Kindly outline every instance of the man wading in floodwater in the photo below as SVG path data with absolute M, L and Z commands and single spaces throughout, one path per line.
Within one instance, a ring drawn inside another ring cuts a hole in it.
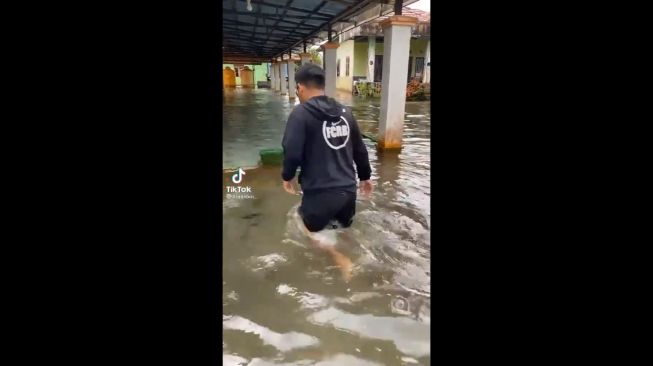
M 356 193 L 356 172 L 360 181 L 360 190 L 365 197 L 371 194 L 373 186 L 370 180 L 371 170 L 367 152 L 357 123 L 350 110 L 324 94 L 325 78 L 324 72 L 319 66 L 312 64 L 305 64 L 294 74 L 297 85 L 296 93 L 301 104 L 293 109 L 288 119 L 282 144 L 284 152 L 282 176 L 284 189 L 289 193 L 296 194 L 294 179 L 297 168 L 300 168 L 299 180 L 303 193 L 302 201 L 299 210 L 306 232 L 318 247 L 330 253 L 342 271 L 346 281 L 350 278 L 352 266 L 350 259 L 335 250 L 335 244 L 317 233 L 325 229 L 332 229 L 330 222 L 335 221 L 345 228 L 350 226 L 355 213 Z

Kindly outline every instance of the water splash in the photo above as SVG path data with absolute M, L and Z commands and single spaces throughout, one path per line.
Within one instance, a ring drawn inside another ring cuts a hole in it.
M 287 352 L 295 349 L 319 345 L 319 340 L 315 337 L 305 334 L 297 332 L 279 333 L 262 326 L 240 316 L 231 316 L 223 321 L 223 329 L 228 330 L 237 330 L 258 335 L 264 344 L 272 346 L 283 352 Z

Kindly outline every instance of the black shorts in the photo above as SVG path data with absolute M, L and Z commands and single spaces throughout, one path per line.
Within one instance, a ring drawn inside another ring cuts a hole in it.
M 299 211 L 304 223 L 309 231 L 316 232 L 323 229 L 333 220 L 337 221 L 344 227 L 349 227 L 352 223 L 355 213 L 356 193 L 341 191 L 325 191 L 317 193 L 304 193 Z

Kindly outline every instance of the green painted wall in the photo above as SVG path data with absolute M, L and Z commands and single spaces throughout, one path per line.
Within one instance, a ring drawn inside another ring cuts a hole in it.
M 410 56 L 413 57 L 424 57 L 426 50 L 426 48 L 428 41 L 424 39 L 415 39 L 411 40 L 410 52 Z
M 259 81 L 266 81 L 267 79 L 266 74 L 267 76 L 267 64 L 262 64 L 260 65 L 249 65 L 251 66 L 249 67 L 254 69 L 254 80 L 255 84 Z
M 418 57 L 423 57 L 426 50 L 426 46 L 428 41 L 425 39 L 412 39 L 410 47 L 410 56 L 413 57 L 417 56 Z M 383 55 L 384 45 L 382 41 L 381 42 L 377 41 L 376 44 L 376 55 Z M 367 46 L 367 42 L 360 42 L 362 43 Z
M 426 50 L 428 41 L 424 39 L 411 39 L 410 54 L 410 61 L 412 62 L 411 71 L 411 77 L 416 77 L 416 57 L 425 57 Z
M 360 76 L 364 77 L 367 76 L 367 54 L 368 44 L 365 42 L 356 42 L 354 48 L 354 76 Z
M 353 82 L 353 76 L 358 76 L 363 77 L 367 76 L 367 54 L 368 44 L 367 40 L 354 42 L 353 40 L 349 40 L 340 44 L 337 52 L 337 57 L 340 61 L 340 76 L 336 80 L 336 87 L 338 90 L 351 91 Z M 424 39 L 411 39 L 410 51 L 411 71 L 411 76 L 415 76 L 415 62 L 416 57 L 425 57 L 428 40 Z M 353 69 L 349 77 L 346 76 L 346 56 L 351 57 L 350 61 L 353 65 Z M 382 41 L 377 41 L 375 47 L 376 55 L 383 55 L 384 45 Z
M 354 54 L 354 40 L 349 40 L 340 44 L 336 51 L 337 58 L 340 62 L 340 76 L 336 78 L 336 89 L 344 91 L 352 92 L 353 80 L 353 71 L 355 59 Z M 347 57 L 349 57 L 349 74 L 347 77 Z
M 428 40 L 424 39 L 411 39 L 410 52 L 410 60 L 412 64 L 411 69 L 411 76 L 414 76 L 415 70 L 415 57 L 425 57 Z M 376 46 L 376 55 L 383 55 L 384 47 L 383 42 L 377 41 Z M 367 48 L 367 41 L 360 43 L 364 44 Z M 364 56 L 367 57 L 367 54 L 365 50 Z

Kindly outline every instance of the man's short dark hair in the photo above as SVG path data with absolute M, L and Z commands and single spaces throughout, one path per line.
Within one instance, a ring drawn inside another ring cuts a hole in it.
M 295 79 L 296 83 L 301 84 L 307 87 L 311 88 L 324 89 L 325 85 L 325 75 L 323 69 L 317 65 L 308 63 L 301 66 L 298 70 L 295 75 Z

